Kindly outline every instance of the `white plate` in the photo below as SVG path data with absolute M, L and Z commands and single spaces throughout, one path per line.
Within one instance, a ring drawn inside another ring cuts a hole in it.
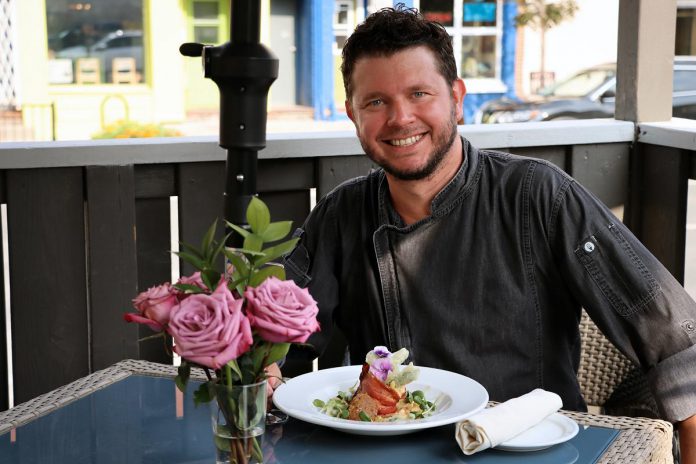
M 535 426 L 510 440 L 495 447 L 495 449 L 509 451 L 534 451 L 544 449 L 571 439 L 578 433 L 579 429 L 578 424 L 570 418 L 558 413 L 554 413 Z
M 390 422 L 366 422 L 335 418 L 322 413 L 312 403 L 316 398 L 326 402 L 340 391 L 346 391 L 358 382 L 362 366 L 348 366 L 321 370 L 295 377 L 274 390 L 273 401 L 280 410 L 297 419 L 350 433 L 366 435 L 396 435 L 408 433 L 423 429 L 454 423 L 472 415 L 484 408 L 488 400 L 488 394 L 484 387 L 477 382 L 467 377 L 447 371 L 419 366 L 420 374 L 417 381 L 410 383 L 407 387 L 408 391 L 422 390 L 427 400 L 435 402 L 435 411 L 431 416 L 421 419 Z

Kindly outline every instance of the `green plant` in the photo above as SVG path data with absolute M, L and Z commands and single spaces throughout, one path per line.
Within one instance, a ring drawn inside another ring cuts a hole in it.
M 93 139 L 133 138 L 164 137 L 175 137 L 183 135 L 179 131 L 167 128 L 160 124 L 144 124 L 129 120 L 120 120 L 107 126 L 100 132 L 93 135 Z

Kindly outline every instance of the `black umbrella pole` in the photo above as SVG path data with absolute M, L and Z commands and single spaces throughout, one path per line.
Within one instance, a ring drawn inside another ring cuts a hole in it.
M 246 210 L 249 203 L 257 191 L 257 171 L 258 157 L 257 150 L 230 149 L 227 151 L 226 174 L 227 174 L 224 198 L 224 209 L 225 219 L 230 222 L 242 226 L 247 226 Z M 233 233 L 227 241 L 227 246 L 236 247 L 242 247 L 243 239 L 238 233 Z

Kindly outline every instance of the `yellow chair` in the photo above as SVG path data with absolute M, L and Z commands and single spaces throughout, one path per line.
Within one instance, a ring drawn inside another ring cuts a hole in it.
M 98 58 L 78 58 L 76 61 L 76 84 L 98 84 L 101 82 L 100 61 Z
M 136 84 L 138 81 L 138 75 L 136 69 L 136 60 L 132 57 L 117 57 L 112 60 L 112 84 Z

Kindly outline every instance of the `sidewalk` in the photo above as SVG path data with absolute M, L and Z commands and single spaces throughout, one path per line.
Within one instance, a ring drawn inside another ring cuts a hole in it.
M 307 107 L 289 107 L 269 110 L 267 121 L 267 133 L 278 133 L 320 131 L 354 131 L 354 127 L 351 121 L 342 112 L 335 121 L 317 121 L 312 118 L 312 109 Z M 219 114 L 217 110 L 205 112 L 188 113 L 186 120 L 180 123 L 172 124 L 167 124 L 167 127 L 178 130 L 185 136 L 212 135 L 218 135 L 219 129 Z

